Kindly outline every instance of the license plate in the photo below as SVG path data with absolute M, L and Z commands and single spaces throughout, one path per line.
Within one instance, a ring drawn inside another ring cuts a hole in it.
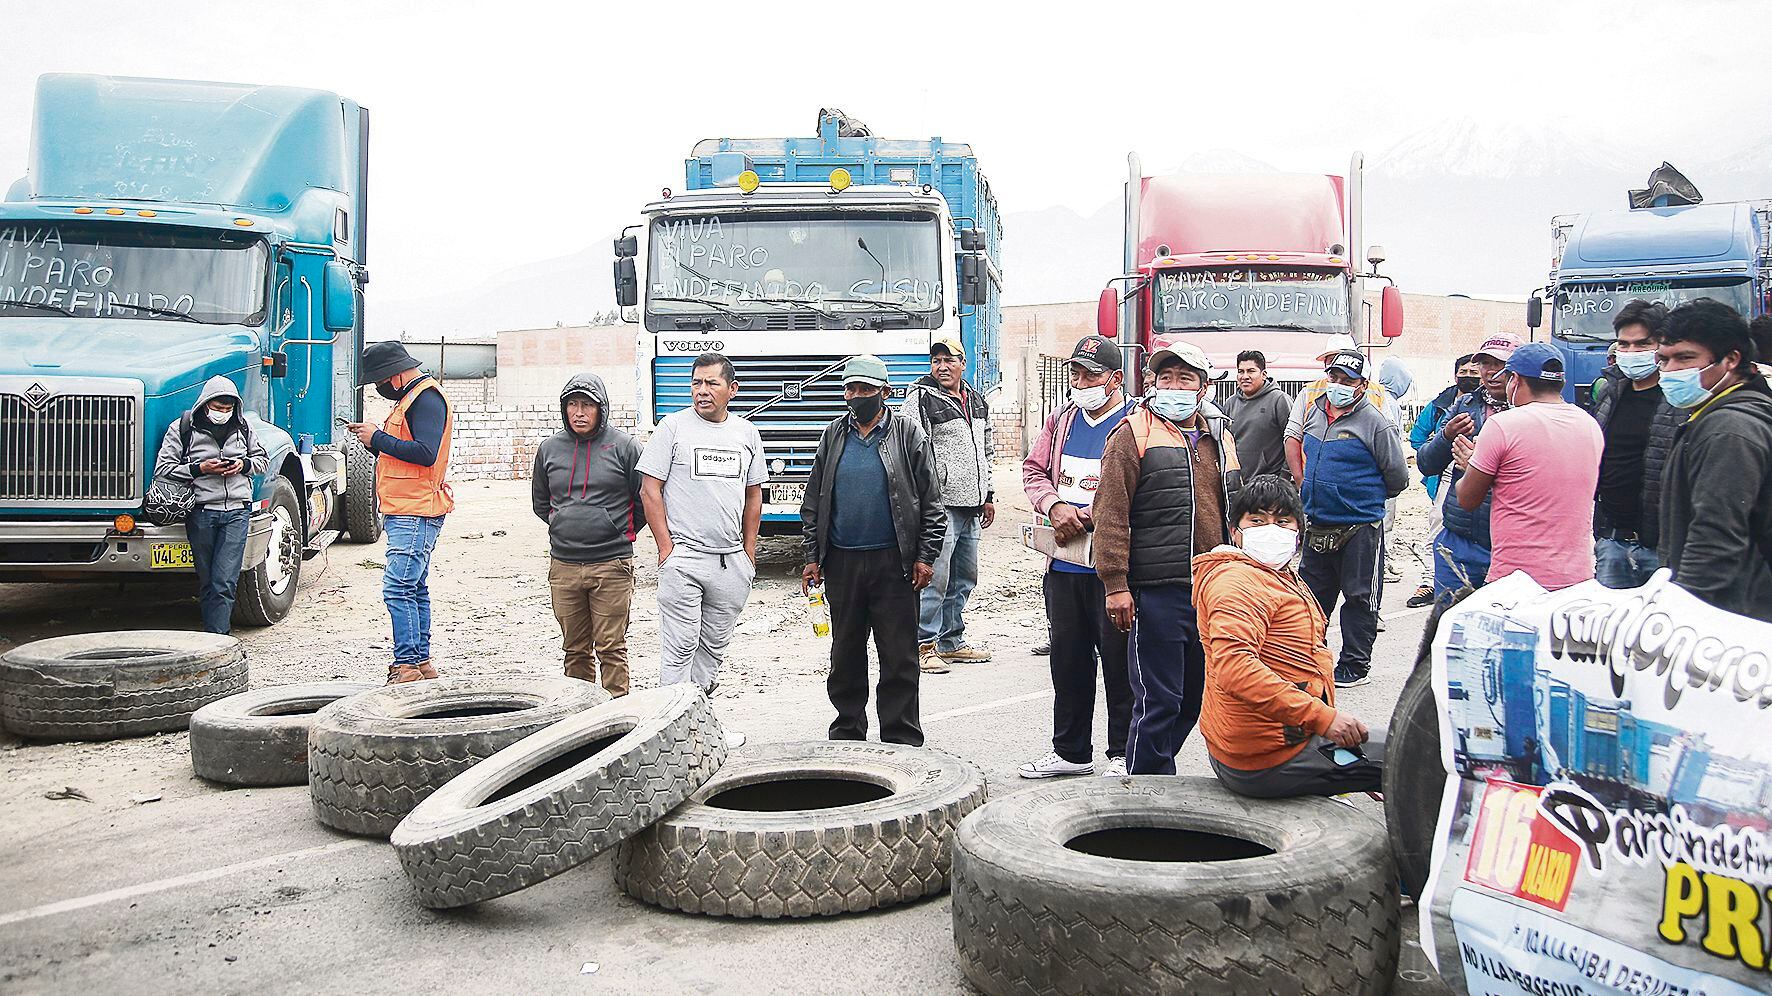
M 194 558 L 191 543 L 154 543 L 150 549 L 150 569 L 173 569 L 194 568 Z
M 805 496 L 805 484 L 772 484 L 770 488 L 770 503 L 778 505 L 791 505 L 797 507 L 801 505 Z

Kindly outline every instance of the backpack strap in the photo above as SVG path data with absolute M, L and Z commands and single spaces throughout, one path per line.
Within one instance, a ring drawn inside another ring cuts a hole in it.
M 190 411 L 186 411 L 179 416 L 179 430 L 182 448 L 181 453 L 181 463 L 188 457 L 194 430 L 193 422 Z

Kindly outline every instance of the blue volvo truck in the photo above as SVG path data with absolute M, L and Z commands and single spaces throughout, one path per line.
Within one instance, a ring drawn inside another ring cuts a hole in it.
M 1605 366 L 1607 349 L 1613 338 L 1612 320 L 1626 303 L 1639 298 L 1673 307 L 1704 296 L 1724 302 L 1750 319 L 1766 312 L 1772 284 L 1772 201 L 1675 204 L 1663 197 L 1650 206 L 1552 218 L 1553 255 L 1548 287 L 1528 298 L 1527 323 L 1534 329 L 1541 328 L 1548 300 L 1551 339 L 1564 354 L 1568 372 L 1566 396 L 1585 407 L 1591 403 L 1591 388 Z
M 702 351 L 722 352 L 734 362 L 741 390 L 731 409 L 758 424 L 771 470 L 763 515 L 765 533 L 796 532 L 807 477 L 822 428 L 845 410 L 839 369 L 850 355 L 873 352 L 886 361 L 895 397 L 928 369 L 930 343 L 939 336 L 958 336 L 967 354 L 967 378 L 977 390 L 990 391 L 1000 380 L 999 332 L 1002 321 L 1001 221 L 994 196 L 970 146 L 941 140 L 893 140 L 874 137 L 865 126 L 835 110 L 824 110 L 813 138 L 707 139 L 696 144 L 686 162 L 685 186 L 644 206 L 644 219 L 615 241 L 614 283 L 618 305 L 637 309 L 636 379 L 642 429 L 689 405 L 691 363 Z
M 335 423 L 362 414 L 355 374 L 362 341 L 366 275 L 368 112 L 337 94 L 295 88 L 57 74 L 39 79 L 27 170 L 0 202 L 0 582 L 147 581 L 170 585 L 193 570 L 183 525 L 157 526 L 142 521 L 144 495 L 163 436 L 211 376 L 226 376 L 240 390 L 246 416 L 270 458 L 258 481 L 235 620 L 247 624 L 272 624 L 291 611 L 302 561 L 342 534 L 363 543 L 380 536 L 372 457 Z

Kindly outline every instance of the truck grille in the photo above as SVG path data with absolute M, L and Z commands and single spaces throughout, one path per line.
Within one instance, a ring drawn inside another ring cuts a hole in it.
M 34 382 L 19 392 L 0 391 L 0 504 L 71 504 L 137 501 L 141 495 L 142 445 L 138 397 L 103 394 L 54 394 L 45 387 L 51 380 Z
M 787 466 L 782 474 L 771 473 L 771 480 L 791 480 L 807 476 L 824 426 L 847 411 L 839 372 L 846 356 L 793 355 L 765 357 L 732 356 L 741 390 L 730 409 L 757 424 L 769 460 L 782 459 Z M 655 421 L 692 405 L 690 383 L 693 356 L 665 356 L 654 359 L 653 417 Z M 895 405 L 911 382 L 929 372 L 929 362 L 926 354 L 885 355 Z M 787 385 L 799 385 L 799 399 L 783 398 L 754 414 L 754 410 L 782 394 Z

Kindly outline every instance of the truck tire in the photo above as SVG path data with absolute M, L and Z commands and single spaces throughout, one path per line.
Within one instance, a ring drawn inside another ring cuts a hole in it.
M 350 833 L 385 838 L 411 810 L 445 782 L 529 734 L 607 700 L 607 693 L 593 683 L 562 677 L 532 677 L 509 674 L 424 680 L 389 686 L 332 703 L 315 715 L 308 735 L 308 782 L 315 815 L 322 824 Z
M 774 918 L 828 915 L 886 907 L 941 893 L 948 887 L 953 828 L 985 799 L 985 777 L 974 764 L 933 749 L 887 744 L 818 741 L 764 746 L 731 759 L 681 807 L 618 847 L 614 864 L 615 881 L 629 896 L 666 909 L 717 916 Z
M 270 547 L 263 562 L 242 572 L 232 617 L 235 624 L 249 626 L 267 626 L 277 623 L 289 613 L 295 601 L 305 541 L 305 532 L 302 505 L 293 486 L 286 478 L 278 477 L 274 483 L 268 511 L 272 519 Z
M 1442 760 L 1440 726 L 1432 680 L 1431 643 L 1442 611 L 1436 609 L 1423 635 L 1414 669 L 1403 685 L 1388 728 L 1383 783 L 1384 807 L 1391 849 L 1405 893 L 1418 901 L 1432 869 L 1432 853 L 1447 776 Z
M 366 544 L 376 542 L 382 534 L 383 522 L 376 486 L 375 468 L 377 458 L 352 435 L 347 434 L 344 443 L 347 483 L 342 509 L 343 532 L 352 543 Z
M 195 711 L 209 703 L 247 688 L 247 665 L 243 647 L 234 637 L 203 633 L 150 630 L 72 635 L 25 644 L 0 655 L 0 724 L 19 736 L 49 739 L 102 740 L 184 729 Z
M 576 867 L 654 823 L 714 776 L 727 755 L 724 735 L 703 694 L 691 684 L 635 692 L 592 708 L 517 741 L 452 780 L 425 799 L 395 828 L 390 841 L 423 906 L 453 908 L 518 891 Z
M 203 779 L 222 784 L 248 786 L 303 785 L 307 780 L 307 735 L 315 712 L 338 699 L 382 687 L 373 684 L 343 681 L 327 681 L 276 686 L 243 692 L 205 705 L 192 716 L 189 725 L 193 772 Z
M 1242 993 L 1377 994 L 1389 991 L 1400 944 L 1399 901 L 1382 826 L 1329 799 L 1256 800 L 1234 796 L 1211 779 L 1139 775 L 1119 779 L 1081 779 L 992 801 L 966 819 L 955 838 L 952 915 L 956 947 L 965 978 L 987 994 Z

